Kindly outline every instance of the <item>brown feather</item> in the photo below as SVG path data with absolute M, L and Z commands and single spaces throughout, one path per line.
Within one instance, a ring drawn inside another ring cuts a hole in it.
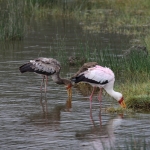
M 89 70 L 87 69 L 95 66 L 99 64 L 96 62 L 86 62 L 88 63 L 84 63 L 82 67 L 78 70 L 76 74 L 75 74 L 70 78 L 72 79 L 76 77 L 81 73 L 87 70 Z

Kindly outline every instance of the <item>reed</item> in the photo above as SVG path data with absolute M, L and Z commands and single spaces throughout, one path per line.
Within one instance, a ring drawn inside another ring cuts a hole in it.
M 1 0 L 0 3 L 1 3 L 0 7 L 1 7 L 0 11 L 1 11 L 0 15 L 2 20 L 0 24 L 0 39 L 22 39 L 24 34 L 24 29 L 25 23 L 24 19 L 27 21 L 31 16 L 38 17 L 42 18 L 50 14 L 54 16 L 66 16 L 73 17 L 79 20 L 82 20 L 83 24 L 83 30 L 88 31 L 92 33 L 107 32 L 120 33 L 128 35 L 148 35 L 149 31 L 150 23 L 149 18 L 150 12 L 149 8 L 150 4 L 149 0 L 141 1 L 143 0 L 132 0 L 134 1 L 127 0 L 126 2 L 120 1 L 113 1 L 103 0 L 105 1 L 94 0 L 90 1 L 86 0 L 62 1 L 64 0 L 27 0 L 23 1 L 15 0 Z
M 90 1 L 86 0 L 76 0 L 70 1 L 56 0 L 58 1 L 50 0 L 51 1 L 45 0 L 29 0 L 30 4 L 32 9 L 33 9 L 33 12 L 38 12 L 37 15 L 41 17 L 40 12 L 43 13 L 45 8 L 45 12 L 47 12 L 53 15 L 54 16 L 66 16 L 73 17 L 84 22 L 83 29 L 92 33 L 107 32 L 120 33 L 130 35 L 141 35 L 145 34 L 150 31 L 149 30 L 150 25 L 149 27 L 150 21 L 149 22 L 150 9 L 149 11 L 150 4 L 149 0 L 145 0 L 144 2 L 141 0 L 132 0 L 134 1 L 127 0 L 126 2 L 122 1 L 114 0 L 115 1 L 102 0 L 104 1 L 94 0 Z
M 66 45 L 67 45 L 67 42 L 65 37 L 62 37 L 58 35 L 57 34 L 55 38 L 53 38 L 53 42 L 55 46 L 54 47 L 50 47 L 50 57 L 51 55 L 56 58 L 64 65 L 68 65 L 68 59 L 69 57 Z
M 145 45 L 149 53 L 150 53 L 150 35 L 149 34 L 145 36 L 143 40 L 143 42 Z
M 15 39 L 21 40 L 23 38 L 24 34 L 24 1 L 16 0 L 1 0 L 0 11 L 1 12 L 0 15 L 1 19 L 0 26 L 0 39 L 3 40 L 17 40 Z
M 69 53 L 67 45 L 67 41 L 66 41 L 65 37 L 59 37 L 57 36 L 55 40 L 54 38 L 54 42 L 56 45 L 57 53 L 57 57 L 61 60 L 63 64 L 68 64 L 68 60 L 69 56 L 73 54 L 76 57 L 80 59 L 82 55 L 82 58 L 87 61 L 85 62 L 95 61 L 102 65 L 102 66 L 106 66 L 110 68 L 114 71 L 116 75 L 118 75 L 123 74 L 121 75 L 128 78 L 131 77 L 136 76 L 136 79 L 139 80 L 139 78 L 143 75 L 148 75 L 150 72 L 150 61 L 149 57 L 150 57 L 145 50 L 139 50 L 135 48 L 134 50 L 134 48 L 127 54 L 122 54 L 122 56 L 118 55 L 118 51 L 112 50 L 111 51 L 109 46 L 104 49 L 99 49 L 93 40 L 93 44 L 94 43 L 91 47 L 90 43 L 86 42 L 87 43 L 83 43 L 79 41 L 75 48 L 73 50 L 73 47 L 71 53 Z M 53 51 L 54 55 L 56 55 L 56 51 L 54 48 L 51 52 Z M 82 63 L 80 64 L 75 64 L 79 66 L 83 65 L 83 63 Z

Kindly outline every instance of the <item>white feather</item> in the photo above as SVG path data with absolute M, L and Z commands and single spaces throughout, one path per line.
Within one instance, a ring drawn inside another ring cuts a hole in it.
M 109 82 L 114 79 L 114 74 L 109 68 L 103 67 L 92 67 L 94 68 L 89 68 L 88 70 L 84 72 L 85 77 L 89 79 L 91 79 L 98 82 L 105 82 L 107 79 L 108 81 Z

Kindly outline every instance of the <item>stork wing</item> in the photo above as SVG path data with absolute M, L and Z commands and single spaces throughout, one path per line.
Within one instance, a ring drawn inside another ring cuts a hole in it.
M 99 64 L 96 62 L 86 62 L 88 63 L 84 63 L 82 67 L 78 70 L 79 71 L 70 78 L 72 79 L 76 77 L 83 72 L 87 70 L 89 69 L 87 68 L 91 68 L 96 66 L 97 65 Z
M 84 71 L 84 76 L 89 79 L 95 81 L 99 83 L 102 83 L 109 82 L 114 79 L 114 73 L 108 68 L 99 66 L 95 66 L 97 67 L 89 68 L 85 73 Z
M 39 73 L 40 72 L 44 72 L 50 74 L 52 74 L 56 72 L 59 72 L 61 68 L 60 64 L 56 59 L 50 58 L 45 58 L 42 57 L 38 58 L 34 60 L 30 60 L 30 64 L 31 62 L 32 64 L 31 68 L 35 70 L 34 71 Z

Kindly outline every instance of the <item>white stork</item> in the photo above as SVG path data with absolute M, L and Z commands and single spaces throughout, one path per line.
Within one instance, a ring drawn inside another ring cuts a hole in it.
M 104 88 L 108 94 L 118 101 L 121 106 L 121 107 L 126 108 L 126 103 L 125 105 L 124 99 L 121 93 L 114 91 L 113 88 L 115 80 L 115 78 L 114 74 L 112 70 L 106 67 L 104 67 L 94 64 L 94 68 L 93 66 L 93 62 L 88 62 L 90 63 L 85 63 L 89 65 L 86 67 L 82 67 L 86 65 L 84 64 L 80 69 L 71 79 L 72 81 L 76 83 L 83 82 L 90 84 L 93 88 L 93 90 L 91 94 L 89 100 L 90 98 L 90 110 L 92 107 L 92 98 L 94 93 L 95 87 L 99 87 L 100 89 L 100 91 L 98 97 L 99 102 L 101 102 L 102 90 L 102 88 Z M 84 70 L 82 69 L 81 68 L 85 68 Z
M 48 76 L 51 76 L 53 81 L 58 84 L 64 84 L 66 87 L 68 95 L 68 97 L 72 97 L 72 89 L 71 91 L 72 84 L 70 80 L 66 79 L 64 79 L 59 76 L 61 68 L 60 62 L 55 59 L 51 58 L 45 58 L 41 57 L 33 60 L 29 60 L 31 61 L 19 67 L 19 69 L 21 73 L 28 72 L 33 72 L 39 74 L 40 74 L 44 77 L 43 78 L 41 85 L 41 91 L 42 89 L 42 88 L 44 80 L 45 80 L 45 93 L 47 90 Z

